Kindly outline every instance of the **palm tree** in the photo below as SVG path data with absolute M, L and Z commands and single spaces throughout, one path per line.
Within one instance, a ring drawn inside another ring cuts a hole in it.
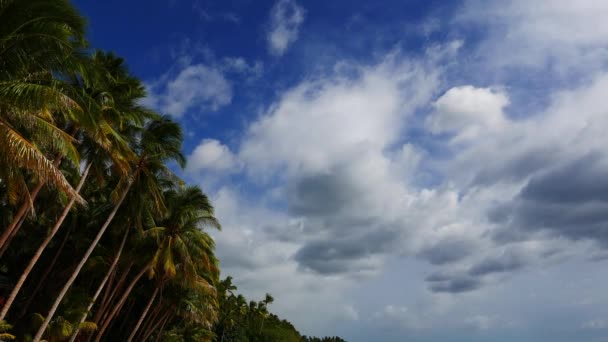
M 77 155 L 73 146 L 71 137 L 56 126 L 52 113 L 57 110 L 68 111 L 78 109 L 77 105 L 65 92 L 61 82 L 55 78 L 54 74 L 61 73 L 75 68 L 74 51 L 83 45 L 84 20 L 68 2 L 63 0 L 0 0 L 0 84 L 0 160 L 4 168 L 0 172 L 0 178 L 9 185 L 9 196 L 12 203 L 21 203 L 12 220 L 0 238 L 0 249 L 4 245 L 13 232 L 14 228 L 33 205 L 33 201 L 44 184 L 48 183 L 82 201 L 59 170 L 57 160 L 53 161 L 46 156 L 44 147 L 53 147 L 59 155 L 66 157 L 77 163 Z M 36 181 L 34 188 L 30 192 L 22 169 L 28 171 Z
M 170 189 L 164 193 L 167 210 L 158 220 L 158 226 L 149 229 L 144 232 L 145 237 L 155 241 L 156 250 L 148 264 L 150 275 L 157 278 L 155 289 L 140 318 L 129 336 L 128 341 L 132 340 L 143 322 L 160 289 L 167 281 L 178 280 L 182 286 L 208 292 L 217 281 L 219 270 L 213 253 L 214 243 L 209 235 L 199 229 L 208 226 L 220 229 L 220 225 L 213 214 L 213 209 L 207 196 L 197 187 L 185 187 L 178 190 Z M 99 331 L 97 340 L 99 340 L 108 324 L 109 318 Z
M 74 88 L 82 89 L 84 96 L 77 96 L 83 101 L 82 106 L 88 108 L 90 113 L 79 115 L 73 126 L 74 134 L 81 136 L 82 154 L 87 157 L 86 165 L 75 193 L 79 193 L 86 180 L 90 170 L 94 164 L 97 168 L 104 167 L 110 160 L 122 174 L 128 172 L 123 160 L 130 156 L 131 152 L 122 138 L 112 126 L 118 127 L 121 122 L 117 120 L 113 112 L 132 112 L 133 106 L 126 105 L 116 106 L 119 101 L 113 100 L 133 96 L 131 89 L 135 88 L 136 99 L 143 94 L 140 84 L 129 78 L 125 69 L 117 69 L 116 65 L 122 65 L 122 60 L 97 52 L 91 59 L 91 65 L 100 69 L 93 71 L 101 73 L 104 77 L 103 83 L 93 79 L 86 82 L 81 78 L 75 77 L 72 81 Z M 77 199 L 73 195 L 48 234 L 29 262 L 0 311 L 0 320 L 4 319 L 22 286 L 44 251 L 58 231 Z M 80 119 L 86 116 L 95 116 L 95 119 Z M 125 83 L 129 87 L 125 93 Z M 20 226 L 15 226 L 14 231 L 18 230 Z M 111 65 L 109 67 L 103 63 Z M 133 117 L 132 113 L 129 118 Z
M 108 227 L 131 189 L 140 195 L 147 194 L 155 207 L 160 209 L 164 208 L 161 188 L 158 181 L 160 177 L 175 177 L 165 163 L 172 160 L 182 167 L 185 165 L 185 158 L 181 152 L 182 138 L 181 127 L 166 117 L 162 117 L 158 120 L 150 121 L 143 130 L 138 130 L 137 137 L 132 140 L 136 142 L 134 149 L 137 153 L 137 157 L 132 166 L 132 174 L 120 179 L 114 191 L 115 205 L 74 271 L 60 292 L 41 326 L 33 339 L 34 342 L 40 341 L 45 330 L 62 300 Z

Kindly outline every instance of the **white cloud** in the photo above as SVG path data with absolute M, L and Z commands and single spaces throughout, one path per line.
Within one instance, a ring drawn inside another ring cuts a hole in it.
M 250 200 L 237 190 L 228 188 L 222 188 L 214 194 L 213 199 L 217 217 L 221 220 L 223 228 L 221 232 L 212 232 L 217 246 L 217 252 L 224 275 L 234 275 L 239 291 L 249 298 L 262 298 L 268 291 L 276 298 L 270 309 L 282 317 L 293 317 L 292 322 L 297 322 L 298 329 L 306 334 L 317 333 L 325 328 L 328 332 L 336 321 L 351 320 L 356 318 L 357 312 L 352 306 L 344 305 L 345 291 L 352 285 L 340 277 L 320 277 L 312 273 L 301 272 L 292 257 L 297 250 L 303 238 L 300 223 L 284 213 L 266 208 L 262 197 Z M 319 314 L 318 300 L 323 302 L 323 315 Z
M 191 110 L 199 112 L 206 111 L 215 111 L 228 104 L 232 101 L 232 85 L 224 76 L 220 70 L 203 64 L 191 64 L 187 63 L 176 75 L 168 74 L 164 77 L 151 84 L 148 88 L 149 95 L 144 104 L 159 109 L 162 113 L 171 115 L 175 117 L 181 117 L 186 113 Z
M 545 67 L 549 65 L 560 71 L 573 70 L 591 70 L 603 64 L 608 54 L 608 23 L 605 19 L 608 14 L 608 2 L 592 0 L 553 0 L 548 3 L 535 1 L 521 0 L 491 1 L 470 0 L 466 2 L 459 18 L 467 22 L 482 23 L 489 32 L 486 41 L 480 47 L 480 53 L 489 56 L 496 65 Z
M 450 89 L 434 102 L 435 112 L 430 115 L 427 119 L 427 126 L 432 133 L 455 133 L 454 142 L 470 140 L 476 138 L 481 134 L 491 134 L 503 128 L 507 122 L 502 109 L 510 103 L 507 95 L 502 92 L 486 88 L 476 88 L 472 86 L 461 86 Z
M 193 151 L 189 156 L 187 170 L 190 172 L 206 171 L 219 172 L 224 171 L 235 172 L 238 167 L 238 162 L 229 148 L 217 140 L 213 139 L 204 139 Z
M 563 272 L 560 264 L 595 253 L 606 239 L 605 228 L 572 230 L 543 226 L 550 220 L 546 216 L 525 226 L 515 224 L 517 216 L 529 215 L 521 195 L 533 179 L 538 182 L 586 156 L 596 156 L 600 171 L 607 164 L 608 112 L 604 103 L 608 74 L 596 69 L 584 81 L 547 95 L 547 106 L 532 113 L 513 100 L 510 84 L 498 89 L 446 83 L 445 69 L 460 66 L 458 52 L 463 42 L 427 49 L 440 56 L 406 57 L 395 52 L 374 65 L 339 64 L 334 73 L 310 76 L 283 92 L 248 125 L 232 151 L 216 139 L 203 141 L 191 155 L 193 170 L 238 170 L 242 178 L 214 193 L 214 203 L 225 230 L 216 236 L 223 271 L 236 276 L 237 284 L 249 295 L 259 297 L 268 290 L 277 297 L 276 311 L 308 329 L 330 326 L 336 320 L 366 320 L 365 312 L 375 312 L 378 320 L 392 321 L 410 331 L 445 324 L 450 327 L 489 330 L 505 327 L 515 320 L 532 321 L 536 311 L 527 316 L 513 299 L 529 292 L 528 305 L 558 312 L 560 299 L 574 296 L 589 284 L 563 273 L 596 270 L 600 267 L 580 261 Z M 491 47 L 484 58 L 526 56 L 525 67 L 541 65 L 554 56 L 557 67 L 570 68 L 573 59 L 562 51 L 570 46 L 588 62 L 604 38 L 592 32 L 580 42 L 559 36 L 556 25 L 565 11 L 572 9 L 575 23 L 587 31 L 576 2 L 563 3 L 564 9 L 537 8 L 534 4 L 512 0 L 499 16 L 497 25 L 483 43 Z M 608 209 L 598 214 L 576 204 L 587 195 L 582 191 L 567 191 L 558 200 L 571 201 L 563 212 L 573 212 L 572 219 L 603 220 Z M 363 288 L 361 292 L 388 296 L 391 304 L 379 308 L 353 301 L 349 293 L 354 286 Z M 225 60 L 225 72 L 250 72 L 252 65 L 239 58 Z M 553 189 L 545 187 L 533 194 L 545 200 Z M 593 192 L 594 205 L 605 205 L 605 196 Z M 492 67 L 521 62 L 491 60 Z M 590 181 L 599 190 L 606 182 L 597 177 Z M 502 213 L 493 209 L 515 203 L 510 211 Z M 502 33 L 522 40 L 510 39 L 502 47 Z M 533 45 L 546 38 L 556 46 Z M 518 4 L 531 11 L 514 15 Z M 375 287 L 368 284 L 379 277 L 385 282 Z M 479 7 L 491 11 L 498 2 Z M 509 112 L 518 113 L 517 118 L 504 114 L 508 105 Z M 575 284 L 567 290 L 561 287 L 566 282 Z M 582 159 L 580 175 L 588 167 Z M 592 272 L 597 285 L 602 276 Z M 543 206 L 529 207 L 538 214 Z M 401 303 L 392 297 L 406 296 Z M 409 129 L 422 130 L 412 136 Z M 410 268 L 413 259 L 419 269 Z M 514 49 L 509 56 L 504 49 Z
M 277 56 L 283 55 L 290 45 L 294 43 L 297 39 L 299 34 L 299 29 L 305 18 L 305 10 L 297 4 L 295 0 L 278 0 L 272 8 L 270 15 L 270 27 L 266 37 L 270 53 Z
M 250 64 L 244 58 L 240 57 L 228 57 L 223 59 L 223 69 L 227 72 L 233 72 L 245 75 L 246 76 L 253 80 L 258 78 L 262 76 L 264 69 L 264 64 L 260 61 L 256 61 Z
M 286 167 L 290 173 L 328 171 L 332 166 L 343 162 L 344 158 L 357 158 L 356 154 L 369 150 L 379 153 L 397 138 L 403 127 L 406 117 L 431 96 L 437 84 L 437 72 L 421 65 L 405 62 L 401 64 L 389 57 L 385 62 L 373 67 L 358 67 L 349 71 L 358 75 L 353 79 L 347 73 L 302 83 L 286 92 L 279 101 L 272 106 L 268 112 L 250 127 L 241 148 L 240 155 L 251 169 L 265 171 Z M 324 148 L 318 148 L 321 142 Z
M 233 265 L 247 265 L 236 271 L 252 289 L 269 285 L 263 277 L 287 277 L 303 285 L 300 301 L 309 295 L 314 282 L 326 282 L 328 302 L 338 303 L 345 300 L 338 294 L 348 280 L 379 274 L 389 256 L 416 256 L 433 264 L 439 272 L 427 286 L 438 292 L 463 293 L 502 283 L 514 272 L 555 262 L 579 249 L 570 241 L 531 233 L 520 241 L 510 241 L 506 246 L 492 237 L 503 227 L 488 221 L 488 211 L 498 202 L 514 198 L 532 175 L 606 143 L 600 129 L 607 126 L 608 116 L 599 104 L 606 81 L 603 76 L 579 89 L 556 94 L 552 104 L 542 113 L 515 121 L 505 116 L 502 109 L 508 104 L 508 93 L 484 88 L 465 87 L 453 88 L 433 101 L 440 72 L 436 65 L 397 58 L 393 55 L 377 65 L 360 67 L 302 83 L 286 92 L 266 112 L 250 125 L 233 157 L 241 161 L 249 180 L 268 189 L 268 194 L 255 202 L 263 208 L 279 201 L 287 210 L 254 209 L 247 205 L 217 212 L 231 226 L 235 216 L 257 214 L 239 219 L 239 226 L 232 227 L 225 237 L 218 235 L 218 248 Z M 467 146 L 446 146 L 454 151 L 454 157 L 438 161 L 414 140 L 404 144 L 397 143 L 417 109 L 426 104 L 434 109 L 430 113 L 440 131 L 460 133 L 479 126 L 492 133 L 469 135 Z M 442 185 L 425 189 L 410 183 L 422 163 L 440 170 Z M 529 168 L 517 160 L 542 149 L 559 151 L 547 155 L 560 157 Z M 425 326 L 419 315 L 408 316 L 408 310 L 392 306 L 383 314 L 402 315 L 409 328 Z M 495 322 L 471 313 L 470 320 L 458 323 L 490 330 Z M 478 175 L 492 174 L 492 182 L 482 183 Z M 275 285 L 274 291 L 281 294 L 289 290 Z M 344 311 L 337 310 L 333 317 L 344 317 Z
M 414 146 L 405 145 L 396 153 L 389 153 L 388 147 L 396 142 L 407 118 L 421 105 L 430 101 L 437 85 L 439 72 L 434 69 L 434 64 L 401 59 L 392 54 L 378 64 L 370 66 L 353 66 L 299 85 L 286 92 L 252 124 L 233 155 L 220 142 L 206 141 L 196 149 L 203 155 L 203 148 L 215 150 L 201 165 L 212 165 L 211 156 L 220 155 L 216 159 L 232 161 L 219 165 L 229 165 L 238 160 L 249 180 L 266 189 L 259 197 L 249 200 L 233 186 L 225 187 L 214 195 L 214 203 L 224 228 L 216 237 L 223 272 L 236 275 L 237 284 L 254 297 L 269 290 L 278 299 L 272 310 L 300 317 L 296 322 L 305 328 L 327 326 L 334 320 L 358 319 L 358 311 L 344 304 L 345 291 L 352 283 L 345 280 L 377 274 L 383 266 L 386 252 L 380 245 L 368 250 L 363 244 L 367 238 L 388 246 L 401 234 L 392 222 L 402 219 L 403 211 L 399 205 L 416 200 L 400 182 L 399 170 L 413 171 L 420 158 Z M 352 192 L 361 194 L 341 210 L 325 215 L 323 206 L 343 205 L 318 196 L 315 189 L 323 190 L 322 184 L 330 185 L 341 178 L 334 196 Z M 335 256 L 353 253 L 351 257 L 339 257 L 325 262 L 305 257 L 304 249 L 313 250 L 326 238 L 337 243 L 329 247 Z M 326 303 L 323 315 L 314 315 L 318 310 L 317 299 Z M 287 207 L 287 212 L 271 209 L 277 204 Z M 321 275 L 317 266 L 324 266 L 328 273 Z M 385 220 L 374 222 L 377 215 L 385 215 Z M 342 269 L 340 274 L 331 273 L 335 269 Z M 312 201 L 319 199 L 318 208 Z M 393 201 L 389 207 L 382 203 Z

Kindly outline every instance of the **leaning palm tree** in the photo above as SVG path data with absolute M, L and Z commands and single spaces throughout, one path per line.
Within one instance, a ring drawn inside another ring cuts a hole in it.
M 94 79 L 86 81 L 81 77 L 76 77 L 70 82 L 74 89 L 80 89 L 82 94 L 73 96 L 83 102 L 82 106 L 88 108 L 87 113 L 79 113 L 78 120 L 72 121 L 72 129 L 74 135 L 80 137 L 81 154 L 86 157 L 85 167 L 75 192 L 79 193 L 85 182 L 93 165 L 97 169 L 103 168 L 110 162 L 120 174 L 125 174 L 128 170 L 125 160 L 129 158 L 132 153 L 116 129 L 123 122 L 117 120 L 118 116 L 113 113 L 118 112 L 133 112 L 133 106 L 123 105 L 117 108 L 116 104 L 122 102 L 131 103 L 142 95 L 144 91 L 138 91 L 141 87 L 140 83 L 129 77 L 126 70 L 115 70 L 115 58 L 110 56 L 111 67 L 99 66 L 98 59 L 108 62 L 108 56 L 97 52 L 91 59 L 89 64 L 100 69 L 94 71 L 104 76 L 103 82 Z M 44 251 L 58 231 L 77 199 L 72 196 L 48 234 L 36 251 L 7 298 L 0 311 L 0 320 L 4 319 L 23 285 Z M 124 83 L 128 85 L 128 90 L 134 88 L 137 96 L 133 96 L 133 91 L 125 91 Z M 119 100 L 125 97 L 133 98 L 131 102 Z M 15 232 L 20 227 L 15 226 Z M 87 118 L 94 115 L 93 119 Z M 129 118 L 133 117 L 132 113 Z
M 197 187 L 188 187 L 177 190 L 170 189 L 164 193 L 167 205 L 167 213 L 158 221 L 159 225 L 144 232 L 144 236 L 148 237 L 156 241 L 156 250 L 149 265 L 151 275 L 157 275 L 157 285 L 148 303 L 129 337 L 128 341 L 132 340 L 143 322 L 160 289 L 164 283 L 177 277 L 183 286 L 208 290 L 216 283 L 219 272 L 213 252 L 214 244 L 212 238 L 206 233 L 200 230 L 203 226 L 209 226 L 220 229 L 220 225 L 213 214 L 213 209 L 207 196 Z M 99 336 L 104 332 L 102 327 Z
M 137 134 L 133 140 L 135 144 L 133 148 L 137 153 L 137 158 L 133 161 L 131 174 L 121 178 L 116 186 L 114 193 L 115 205 L 77 266 L 55 300 L 44 321 L 32 341 L 39 342 L 45 330 L 66 293 L 74 282 L 76 278 L 115 216 L 131 189 L 140 194 L 147 194 L 155 206 L 160 209 L 164 208 L 162 190 L 158 181 L 160 176 L 168 176 L 174 173 L 164 164 L 170 161 L 176 161 L 180 167 L 185 166 L 185 158 L 181 152 L 182 140 L 181 127 L 166 117 L 161 117 L 160 119 L 149 122 L 144 129 L 140 130 L 134 127 Z
M 58 168 L 58 156 L 71 157 L 72 162 L 77 162 L 71 137 L 56 126 L 52 114 L 59 110 L 65 112 L 78 109 L 77 105 L 64 91 L 63 83 L 54 76 L 78 67 L 73 54 L 83 44 L 84 20 L 66 0 L 0 0 L 0 84 L 0 162 L 3 166 L 0 177 L 8 185 L 11 202 L 19 205 L 9 225 L 0 237 L 0 249 L 13 233 L 14 227 L 22 220 L 28 209 L 33 207 L 33 201 L 42 187 L 48 183 L 81 200 Z M 49 158 L 44 147 L 52 146 L 56 147 L 55 157 Z M 31 174 L 35 185 L 30 191 L 24 170 Z

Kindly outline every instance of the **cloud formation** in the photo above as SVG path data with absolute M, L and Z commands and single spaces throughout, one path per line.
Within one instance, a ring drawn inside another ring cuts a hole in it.
M 184 66 L 174 75 L 167 75 L 162 79 L 150 85 L 148 91 L 148 97 L 144 103 L 151 107 L 157 108 L 163 113 L 176 117 L 181 117 L 188 111 L 194 108 L 200 111 L 215 111 L 228 104 L 232 101 L 232 86 L 220 70 L 203 64 L 193 64 Z
M 297 40 L 299 33 L 299 29 L 305 18 L 305 10 L 294 0 L 277 0 L 270 12 L 270 26 L 267 35 L 268 50 L 272 55 L 279 56 L 283 55 L 289 47 L 292 44 Z
M 197 172 L 206 170 L 214 172 L 233 171 L 238 168 L 238 162 L 228 147 L 217 140 L 213 139 L 204 139 L 193 151 L 188 158 L 187 172 Z
M 602 58 L 605 51 L 604 23 L 599 19 L 606 6 L 595 2 L 557 2 L 554 9 L 527 1 L 512 0 L 505 2 L 466 1 L 453 24 L 456 32 L 472 25 L 486 29 L 476 42 L 450 41 L 431 46 L 423 53 L 379 52 L 374 61 L 337 60 L 329 72 L 311 73 L 283 89 L 251 119 L 230 146 L 218 140 L 203 140 L 193 149 L 191 169 L 203 183 L 213 174 L 232 174 L 231 182 L 220 183 L 214 197 L 225 230 L 217 236 L 218 254 L 227 273 L 238 275 L 244 290 L 255 294 L 268 288 L 279 297 L 289 298 L 276 309 L 301 316 L 305 326 L 327 326 L 332 319 L 385 320 L 411 332 L 423 328 L 430 322 L 483 332 L 517 322 L 520 308 L 511 307 L 515 297 L 530 293 L 525 299 L 556 311 L 579 312 L 550 304 L 561 298 L 578 297 L 576 287 L 590 286 L 584 278 L 572 280 L 561 273 L 595 269 L 589 257 L 606 258 L 608 216 L 608 160 L 607 143 L 608 111 L 604 103 L 608 74 Z M 280 0 L 274 7 L 268 43 L 272 54 L 282 55 L 296 39 L 305 12 L 294 2 Z M 523 81 L 539 74 L 560 82 L 541 84 L 542 104 L 536 107 L 521 102 L 521 93 L 540 91 Z M 380 297 L 377 303 L 351 303 L 349 296 L 356 284 Z M 223 72 L 255 73 L 256 66 L 239 59 L 226 59 Z M 388 282 L 399 285 L 390 295 L 409 293 L 398 299 L 381 296 Z M 321 321 L 316 304 L 321 302 L 333 307 Z M 492 304 L 499 306 L 510 318 L 492 312 Z M 595 324 L 579 322 L 577 328 L 593 329 Z M 573 284 L 559 288 L 565 278 Z M 469 76 L 471 59 L 475 74 Z
M 503 110 L 508 105 L 509 101 L 507 95 L 502 92 L 486 88 L 477 88 L 469 85 L 451 88 L 434 102 L 435 112 L 428 116 L 427 121 L 427 126 L 430 132 L 435 133 L 451 133 L 458 132 L 456 136 L 452 138 L 452 142 L 461 142 L 477 138 L 481 134 L 491 134 L 503 128 L 506 123 Z
M 563 0 L 555 0 L 548 4 L 524 0 L 491 1 L 467 0 L 457 19 L 464 23 L 478 25 L 489 31 L 479 49 L 480 53 L 486 55 L 495 67 L 509 66 L 543 68 L 548 65 L 557 71 L 568 73 L 574 70 L 588 72 L 602 65 L 608 55 L 608 23 L 604 20 L 608 12 L 608 3 L 602 1 L 588 0 L 573 1 Z

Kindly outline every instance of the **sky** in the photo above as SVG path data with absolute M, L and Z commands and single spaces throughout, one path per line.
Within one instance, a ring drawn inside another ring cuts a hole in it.
M 232 275 L 242 294 L 260 300 L 267 291 L 275 297 L 271 310 L 294 323 L 301 333 L 311 335 L 340 335 L 350 342 L 453 341 L 608 341 L 608 271 L 608 104 L 608 2 L 600 0 L 464 0 L 460 1 L 404 0 L 363 1 L 359 0 L 172 0 L 106 1 L 74 0 L 89 21 L 90 45 L 123 55 L 133 73 L 144 80 L 149 94 L 143 103 L 182 122 L 189 165 L 180 173 L 188 182 L 200 184 L 211 197 L 224 230 L 214 233 L 223 275 Z

